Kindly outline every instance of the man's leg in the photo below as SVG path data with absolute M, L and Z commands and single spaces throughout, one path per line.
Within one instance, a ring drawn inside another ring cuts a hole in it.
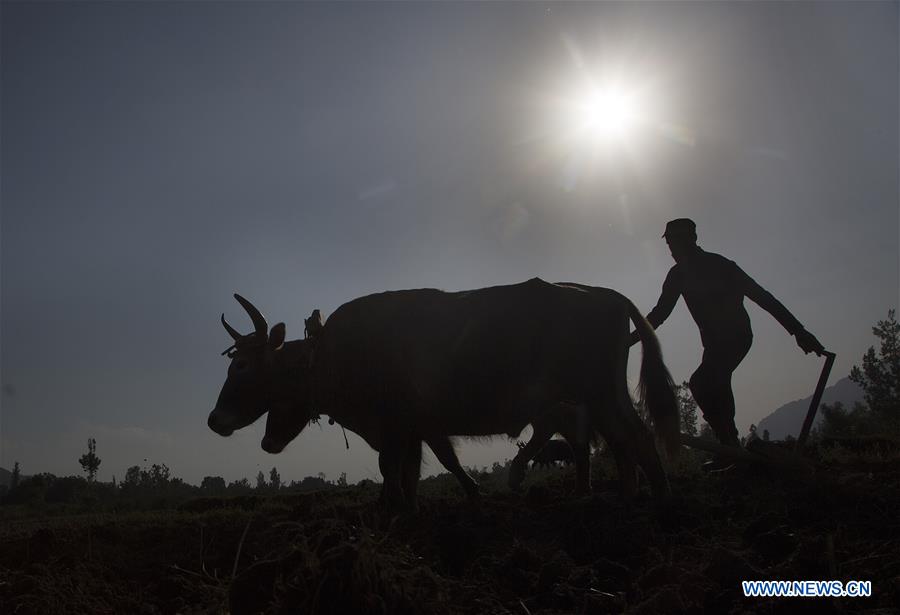
M 723 444 L 733 446 L 738 445 L 737 431 L 734 425 L 734 417 L 735 409 L 733 395 L 725 394 L 724 389 L 730 390 L 730 374 L 724 374 L 720 367 L 716 365 L 716 357 L 708 352 L 704 352 L 704 358 L 697 370 L 692 374 L 689 383 L 692 394 L 702 412 L 703 417 L 710 426 L 718 439 Z
M 735 412 L 735 402 L 731 386 L 732 374 L 749 350 L 752 338 L 717 348 L 705 348 L 701 364 L 691 377 L 689 384 L 692 393 L 705 418 L 721 443 L 730 446 L 739 446 L 738 433 L 734 422 Z

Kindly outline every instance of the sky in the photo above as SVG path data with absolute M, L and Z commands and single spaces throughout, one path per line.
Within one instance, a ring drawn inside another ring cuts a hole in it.
M 380 480 L 376 454 L 349 431 L 349 451 L 338 426 L 311 426 L 278 457 L 261 452 L 262 422 L 223 439 L 205 426 L 228 367 L 220 353 L 231 341 L 217 320 L 222 312 L 240 331 L 252 328 L 232 292 L 253 300 L 271 322 L 286 322 L 289 339 L 302 337 L 302 319 L 317 307 L 326 316 L 347 300 L 382 290 L 425 287 L 459 290 L 520 282 L 535 276 L 615 288 L 648 313 L 673 262 L 660 234 L 670 218 L 694 218 L 701 247 L 732 259 L 784 303 L 837 357 L 830 383 L 846 375 L 874 340 L 870 328 L 898 304 L 898 89 L 898 6 L 897 2 L 715 3 L 366 3 L 233 2 L 1 3 L 0 18 L 0 467 L 75 475 L 88 438 L 96 437 L 100 480 L 121 479 L 128 466 L 164 463 L 190 483 L 215 474 L 232 481 L 277 466 L 285 481 L 315 475 Z M 780 405 L 812 394 L 823 360 L 804 355 L 775 320 L 747 300 L 756 343 L 733 378 L 740 433 Z M 688 379 L 703 353 L 696 327 L 682 301 L 658 331 L 667 364 L 677 382 Z M 628 132 L 605 138 L 580 123 L 585 92 L 614 87 L 628 94 L 633 116 Z M 501 437 L 459 446 L 462 464 L 478 467 L 513 456 L 516 446 Z M 425 475 L 442 469 L 429 453 Z

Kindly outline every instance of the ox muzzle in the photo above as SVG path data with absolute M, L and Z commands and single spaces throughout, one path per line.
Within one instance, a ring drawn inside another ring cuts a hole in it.
M 249 416 L 217 406 L 210 413 L 207 423 L 210 429 L 219 435 L 226 437 L 232 435 L 234 431 L 241 429 L 251 424 L 264 414 L 266 410 L 255 411 Z
M 267 435 L 261 440 L 261 448 L 266 452 L 272 454 L 277 454 L 282 452 L 289 442 Z
M 227 421 L 223 419 L 223 416 L 214 409 L 210 414 L 207 422 L 210 429 L 221 436 L 227 437 L 232 435 L 236 428 L 230 427 Z

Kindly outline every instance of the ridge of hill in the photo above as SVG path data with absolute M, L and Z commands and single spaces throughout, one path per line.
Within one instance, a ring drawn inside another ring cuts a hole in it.
M 758 433 L 768 430 L 771 439 L 776 440 L 784 439 L 787 435 L 798 436 L 807 413 L 812 396 L 793 401 L 781 406 L 760 421 L 757 426 Z M 844 377 L 825 389 L 822 399 L 822 403 L 832 404 L 840 402 L 847 408 L 852 408 L 855 402 L 864 402 L 863 390 L 848 377 Z M 813 425 L 818 426 L 822 419 L 822 413 L 818 411 Z

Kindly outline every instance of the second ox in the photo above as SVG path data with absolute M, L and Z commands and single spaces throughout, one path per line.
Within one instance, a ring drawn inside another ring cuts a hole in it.
M 384 478 L 382 498 L 390 507 L 414 507 L 423 441 L 429 443 L 439 460 L 467 484 L 447 436 L 516 435 L 530 423 L 536 436 L 518 453 L 511 469 L 511 481 L 524 474 L 524 466 L 554 432 L 562 433 L 575 451 L 577 491 L 584 493 L 590 490 L 589 464 L 590 438 L 599 433 L 615 455 L 626 494 L 634 489 L 636 463 L 642 467 L 656 496 L 665 497 L 670 489 L 652 437 L 634 410 L 626 379 L 630 322 L 634 323 L 643 344 L 640 391 L 660 436 L 673 454 L 678 448 L 678 412 L 672 384 L 653 330 L 628 299 L 612 290 L 553 285 L 536 278 L 520 284 L 460 292 L 426 289 L 386 292 L 356 299 L 337 308 L 314 339 L 286 342 L 283 322 L 270 329 L 257 308 L 238 296 L 254 322 L 255 332 L 243 337 L 222 320 L 234 340 L 228 376 L 208 421 L 210 428 L 225 436 L 270 412 L 263 448 L 278 453 L 313 419 L 324 413 L 360 436 L 379 453 L 379 467 Z

